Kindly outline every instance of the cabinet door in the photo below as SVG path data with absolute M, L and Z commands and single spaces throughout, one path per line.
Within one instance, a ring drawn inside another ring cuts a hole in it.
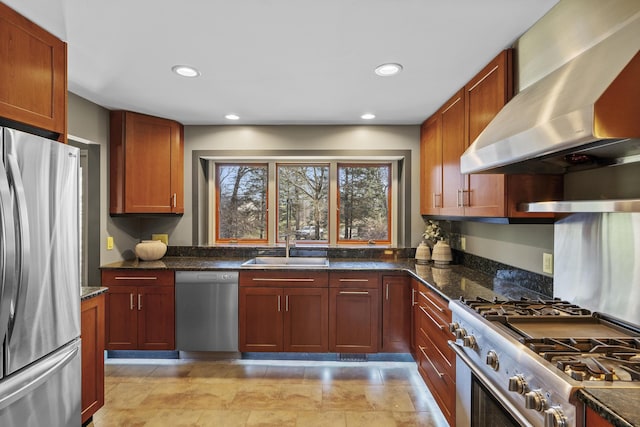
M 171 213 L 173 208 L 172 173 L 172 160 L 173 146 L 179 139 L 179 129 L 173 122 L 154 117 L 131 113 L 127 113 L 125 128 L 125 210 L 129 213 Z
M 460 89 L 445 105 L 440 113 L 441 117 L 442 161 L 442 201 L 440 211 L 441 215 L 461 216 L 464 212 L 463 205 L 463 177 L 460 171 L 460 157 L 466 149 L 464 125 L 465 121 L 465 108 L 464 91 Z
M 440 208 L 442 204 L 442 155 L 441 132 L 441 124 L 440 115 L 436 114 L 424 122 L 421 127 L 420 154 L 420 183 L 421 187 L 420 200 L 420 211 L 422 215 L 436 215 L 440 213 Z
M 239 291 L 239 351 L 244 352 L 252 352 L 283 351 L 283 323 L 282 300 L 283 293 L 281 288 L 258 287 L 241 287 Z
M 329 326 L 329 348 L 331 352 L 354 353 L 372 353 L 378 351 L 379 316 L 379 289 L 369 288 L 330 288 Z
M 505 50 L 495 58 L 465 86 L 465 99 L 467 115 L 466 138 L 467 147 L 472 143 L 512 96 L 512 89 L 511 50 Z M 501 174 L 469 174 L 467 178 L 465 193 L 465 216 L 485 216 L 498 217 L 505 216 L 505 176 Z
M 383 276 L 382 280 L 383 288 L 382 321 L 382 341 L 381 350 L 384 352 L 407 352 L 410 350 L 411 320 L 411 287 L 409 278 L 406 276 Z
M 328 352 L 328 288 L 293 288 L 284 290 L 284 351 L 293 352 Z
M 81 302 L 81 309 L 82 369 L 81 373 L 82 379 L 82 423 L 86 422 L 96 411 L 104 405 L 104 360 L 105 338 L 105 295 L 98 296 Z
M 138 286 L 137 291 L 136 303 L 138 314 L 138 326 L 137 330 L 138 338 L 138 349 L 145 350 L 171 350 L 175 349 L 175 290 L 174 286 Z
M 137 287 L 133 286 L 120 286 L 109 286 L 109 290 L 106 296 L 106 348 L 109 350 L 129 350 L 137 348 Z
M 66 65 L 67 48 L 65 43 L 32 22 L 23 17 L 4 4 L 0 2 L 0 83 L 0 116 L 16 121 L 54 132 L 61 135 L 60 140 L 65 141 L 66 129 L 67 74 Z

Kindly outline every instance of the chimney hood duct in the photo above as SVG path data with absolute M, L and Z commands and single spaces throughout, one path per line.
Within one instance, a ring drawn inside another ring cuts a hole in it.
M 623 163 L 640 160 L 640 11 L 632 16 L 616 31 L 517 94 L 496 116 L 461 157 L 461 173 L 563 173 L 575 170 Z

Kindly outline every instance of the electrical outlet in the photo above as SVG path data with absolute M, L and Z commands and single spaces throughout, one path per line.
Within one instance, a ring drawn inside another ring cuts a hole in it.
M 162 241 L 165 245 L 168 245 L 168 234 L 152 234 L 152 240 L 158 240 Z
M 114 240 L 112 236 L 108 236 L 107 238 L 106 245 L 107 250 L 113 250 L 114 244 Z
M 460 239 L 461 250 L 465 251 L 466 249 L 466 237 L 462 236 Z
M 553 254 L 547 253 L 543 253 L 543 273 L 552 274 L 553 274 Z

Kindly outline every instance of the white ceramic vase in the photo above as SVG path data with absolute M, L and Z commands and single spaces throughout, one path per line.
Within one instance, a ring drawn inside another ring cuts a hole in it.
M 445 241 L 441 240 L 435 243 L 432 254 L 432 259 L 434 262 L 434 264 L 438 264 L 443 265 L 449 264 L 452 260 L 452 254 L 450 246 Z
M 431 259 L 431 252 L 429 247 L 426 243 L 422 242 L 418 246 L 416 250 L 415 259 L 416 257 L 416 262 L 420 264 L 420 263 L 425 264 Z
M 143 240 L 135 246 L 135 253 L 141 260 L 148 261 L 158 260 L 164 256 L 167 250 L 167 246 L 160 240 Z

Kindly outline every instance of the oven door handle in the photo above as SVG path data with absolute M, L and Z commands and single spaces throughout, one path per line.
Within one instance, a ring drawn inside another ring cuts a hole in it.
M 523 416 L 505 395 L 491 386 L 491 382 L 470 358 L 466 354 L 462 346 L 452 341 L 448 341 L 449 347 L 455 352 L 457 357 L 467 365 L 478 380 L 481 381 L 486 388 L 500 403 L 504 408 L 520 425 L 528 427 L 533 427 L 533 424 Z

